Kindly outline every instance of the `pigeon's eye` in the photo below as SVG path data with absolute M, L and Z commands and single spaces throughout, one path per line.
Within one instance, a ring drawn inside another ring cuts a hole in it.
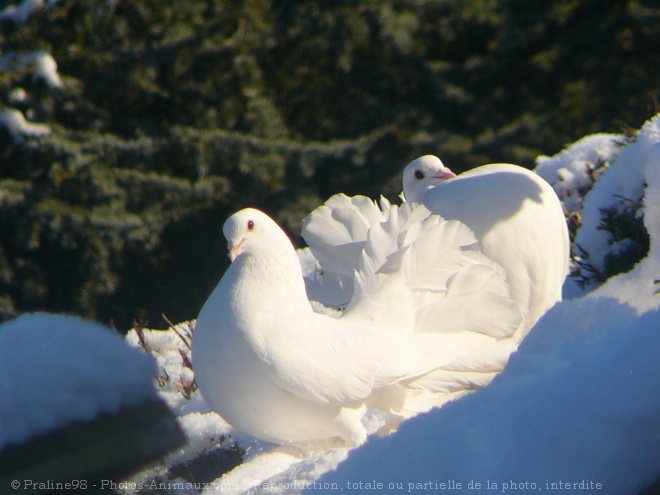
M 421 180 L 425 178 L 425 175 L 421 170 L 417 169 L 419 170 L 415 170 L 414 175 L 415 178 L 419 180 Z
M 250 219 L 247 223 L 247 230 L 250 231 L 250 232 L 254 230 L 254 222 L 251 220 Z

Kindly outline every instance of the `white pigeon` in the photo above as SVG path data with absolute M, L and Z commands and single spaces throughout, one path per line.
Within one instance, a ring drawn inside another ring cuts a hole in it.
M 479 252 L 473 233 L 460 222 L 446 221 L 420 205 L 390 206 L 386 220 L 369 230 L 355 276 L 355 290 L 349 305 L 339 319 L 313 312 L 307 298 L 299 262 L 291 241 L 270 217 L 255 209 L 243 209 L 229 218 L 223 227 L 232 263 L 198 315 L 192 342 L 192 362 L 197 382 L 207 403 L 235 428 L 256 437 L 276 443 L 307 442 L 339 438 L 349 445 L 361 444 L 368 434 L 362 420 L 367 408 L 374 407 L 404 418 L 487 384 L 502 367 L 513 347 L 510 342 L 521 320 L 519 307 L 510 299 L 502 268 Z M 477 315 L 469 315 L 468 308 L 480 308 Z
M 407 201 L 422 203 L 433 212 L 447 219 L 459 220 L 473 230 L 484 254 L 504 268 L 512 296 L 523 312 L 524 320 L 517 338 L 521 340 L 541 316 L 561 298 L 562 285 L 568 270 L 569 250 L 569 238 L 562 207 L 552 187 L 536 174 L 516 165 L 506 164 L 488 164 L 455 176 L 436 156 L 427 155 L 410 162 L 403 171 L 404 196 Z M 344 286 L 343 297 L 348 299 L 353 289 L 347 274 L 357 267 L 357 253 L 366 240 L 365 232 L 382 220 L 385 210 L 378 219 L 380 210 L 373 201 L 361 196 L 351 198 L 338 193 L 304 219 L 302 235 L 325 271 L 341 278 Z
M 570 247 L 567 225 L 562 206 L 552 186 L 536 174 L 522 167 L 504 163 L 483 165 L 451 178 L 441 160 L 432 155 L 426 155 L 408 164 L 402 173 L 405 200 L 422 203 L 435 213 L 463 222 L 473 230 L 482 247 L 484 253 L 504 268 L 513 298 L 523 308 L 525 323 L 521 328 L 524 334 L 530 330 L 539 318 L 557 302 L 561 300 L 563 283 L 568 272 Z

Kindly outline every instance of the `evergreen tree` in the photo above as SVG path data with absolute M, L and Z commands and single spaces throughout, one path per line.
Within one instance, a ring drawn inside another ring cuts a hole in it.
M 423 153 L 436 153 L 456 171 L 492 161 L 512 161 L 530 167 L 537 153 L 554 153 L 566 143 L 593 131 L 619 131 L 622 125 L 637 127 L 654 112 L 660 81 L 653 52 L 660 38 L 660 13 L 650 0 L 593 0 L 533 2 L 498 0 L 294 2 L 281 0 L 118 1 L 63 0 L 34 12 L 25 24 L 0 21 L 2 54 L 44 51 L 57 60 L 61 87 L 49 86 L 30 65 L 0 72 L 0 105 L 50 127 L 51 135 L 18 140 L 0 128 L 0 309 L 3 317 L 34 309 L 75 312 L 127 328 L 136 317 L 148 318 L 158 326 L 162 311 L 175 321 L 194 317 L 226 265 L 220 228 L 227 215 L 250 204 L 273 214 L 296 240 L 302 218 L 331 194 L 338 193 L 396 196 L 400 190 L 400 171 L 407 162 Z

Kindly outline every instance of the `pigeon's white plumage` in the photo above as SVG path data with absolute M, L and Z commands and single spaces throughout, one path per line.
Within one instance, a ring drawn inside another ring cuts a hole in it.
M 510 299 L 502 268 L 482 253 L 472 232 L 460 222 L 444 220 L 420 205 L 407 204 L 400 207 L 388 206 L 377 228 L 369 228 L 357 264 L 354 295 L 342 317 L 334 318 L 313 312 L 308 301 L 298 259 L 289 238 L 266 214 L 254 209 L 242 210 L 228 219 L 223 229 L 233 262 L 200 312 L 193 337 L 192 360 L 197 382 L 207 402 L 234 427 L 259 438 L 280 443 L 313 441 L 339 437 L 349 444 L 363 443 L 367 433 L 360 420 L 368 407 L 376 407 L 403 417 L 435 406 L 488 382 L 506 361 L 509 352 L 490 352 L 486 360 L 479 357 L 487 348 L 513 348 L 511 342 L 521 320 L 519 307 Z M 443 319 L 439 317 L 453 304 L 498 316 L 467 318 L 459 313 Z
M 563 208 L 553 188 L 538 175 L 519 166 L 508 164 L 492 164 L 481 166 L 461 174 L 450 180 L 435 178 L 444 173 L 445 167 L 436 156 L 426 155 L 408 164 L 404 170 L 403 183 L 406 200 L 425 204 L 430 210 L 447 218 L 460 220 L 473 230 L 485 253 L 504 268 L 513 298 L 524 311 L 525 323 L 522 327 L 523 336 L 549 308 L 561 299 L 562 287 L 568 271 L 570 243 Z
M 307 217 L 303 221 L 303 235 L 309 246 L 313 246 L 313 256 L 322 261 L 321 270 L 316 272 L 314 278 L 305 278 L 308 296 L 315 298 L 325 305 L 331 307 L 343 307 L 348 303 L 353 292 L 353 282 L 354 272 L 358 267 L 361 254 L 366 242 L 368 233 L 371 227 L 386 220 L 389 206 L 388 201 L 381 201 L 380 208 L 371 199 L 364 196 L 349 197 L 343 194 L 338 194 L 333 196 L 315 211 L 316 215 Z M 310 217 L 314 220 L 309 222 Z
M 537 175 L 521 167 L 508 164 L 495 164 L 485 165 L 456 176 L 435 156 L 427 155 L 415 160 L 405 167 L 402 181 L 406 200 L 423 204 L 433 212 L 447 219 L 459 220 L 473 231 L 484 254 L 503 267 L 514 299 L 523 311 L 524 320 L 517 338 L 522 339 L 540 317 L 561 298 L 562 285 L 568 270 L 569 242 L 567 229 L 562 207 L 552 187 Z M 329 274 L 345 273 L 358 265 L 350 249 L 364 245 L 365 224 L 371 222 L 372 227 L 380 221 L 373 211 L 378 209 L 374 203 L 363 197 L 349 198 L 341 194 L 332 197 L 322 206 L 310 214 L 303 222 L 303 236 L 322 266 Z M 326 254 L 340 244 L 345 255 L 333 258 Z M 474 318 L 485 313 L 455 307 L 449 314 L 467 310 Z M 353 287 L 345 282 L 342 297 L 349 298 Z M 360 222 L 360 230 L 350 226 Z M 341 208 L 341 216 L 334 212 Z

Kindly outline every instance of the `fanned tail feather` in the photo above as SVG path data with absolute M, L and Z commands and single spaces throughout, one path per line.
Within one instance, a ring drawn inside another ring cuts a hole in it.
M 488 384 L 503 368 L 517 345 L 514 336 L 522 321 L 521 309 L 511 298 L 503 269 L 480 251 L 480 247 L 472 231 L 460 221 L 448 221 L 430 212 L 422 205 L 407 203 L 389 208 L 387 220 L 371 228 L 359 261 L 359 269 L 355 276 L 353 297 L 343 317 L 350 319 L 364 319 L 392 332 L 408 333 L 415 342 L 420 358 L 416 366 L 393 387 L 405 390 L 378 395 L 381 399 L 392 394 L 400 400 L 400 413 L 405 415 L 426 410 Z
M 382 197 L 379 205 L 364 197 L 349 198 L 344 195 L 336 195 L 306 219 L 303 235 L 324 268 L 348 275 L 352 272 L 353 296 L 341 318 L 348 322 L 376 325 L 386 331 L 410 336 L 418 350 L 419 361 L 406 375 L 374 396 L 373 404 L 389 404 L 388 408 L 404 416 L 427 410 L 488 384 L 502 369 L 517 346 L 514 336 L 522 321 L 521 310 L 511 297 L 505 273 L 501 266 L 482 253 L 474 233 L 464 224 L 455 220 L 448 221 L 416 202 L 393 206 Z
M 355 272 L 353 296 L 343 317 L 349 320 L 360 321 L 368 321 L 392 332 L 410 333 L 414 330 L 415 318 L 415 307 L 414 296 L 405 283 L 405 273 L 400 268 L 403 255 L 412 245 L 423 223 L 432 214 L 423 205 L 405 204 L 400 206 L 386 204 L 389 206 L 383 209 L 387 212 L 387 219 L 371 228 L 368 233 L 367 241 L 359 259 L 359 269 Z
M 354 270 L 358 267 L 359 259 L 367 240 L 368 233 L 371 227 L 385 220 L 384 214 L 370 198 L 363 196 L 349 197 L 343 194 L 336 194 L 315 210 L 303 220 L 302 236 L 323 268 L 329 272 L 352 279 Z
M 371 228 L 360 258 L 359 269 L 355 276 L 353 297 L 347 309 L 347 315 L 357 315 L 390 328 L 401 321 L 413 320 L 412 324 L 392 331 L 424 333 L 459 332 L 476 332 L 499 339 L 512 336 L 521 320 L 520 310 L 511 298 L 503 269 L 479 251 L 479 246 L 471 230 L 459 221 L 447 221 L 438 215 L 431 214 L 422 204 L 406 203 L 401 206 L 391 206 L 387 220 Z M 405 318 L 391 318 L 394 310 L 409 314 Z

